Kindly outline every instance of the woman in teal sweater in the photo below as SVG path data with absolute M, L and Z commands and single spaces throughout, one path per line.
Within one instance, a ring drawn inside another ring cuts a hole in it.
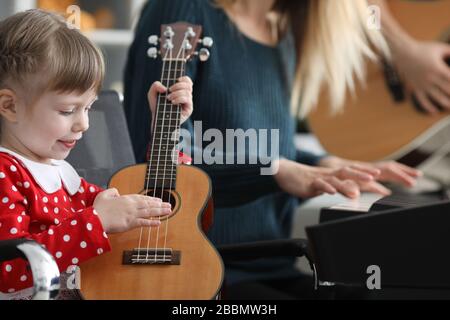
M 333 157 L 318 157 L 306 152 L 296 150 L 293 141 L 296 123 L 292 106 L 302 104 L 302 114 L 306 114 L 318 92 L 318 85 L 325 80 L 335 79 L 344 83 L 340 88 L 335 88 L 338 98 L 350 80 L 345 78 L 362 67 L 355 62 L 347 60 L 349 67 L 328 71 L 322 66 L 329 57 L 320 53 L 320 46 L 310 39 L 310 50 L 300 49 L 300 43 L 307 43 L 307 36 L 303 31 L 311 20 L 306 19 L 307 1 L 281 1 L 267 0 L 262 1 L 152 0 L 145 6 L 136 30 L 135 40 L 130 48 L 125 76 L 125 108 L 136 158 L 144 162 L 150 136 L 149 117 L 145 88 L 154 81 L 159 80 L 162 61 L 147 58 L 148 35 L 160 33 L 160 25 L 181 21 L 203 26 L 203 35 L 212 37 L 215 43 L 211 50 L 211 59 L 205 63 L 194 61 L 187 63 L 187 73 L 194 82 L 194 112 L 184 127 L 194 134 L 194 122 L 201 121 L 202 131 L 217 129 L 226 137 L 226 129 L 259 130 L 278 130 L 279 138 L 268 142 L 278 144 L 279 156 L 267 159 L 251 152 L 251 146 L 239 151 L 248 155 L 244 164 L 226 163 L 227 153 L 218 151 L 215 155 L 224 161 L 211 164 L 193 162 L 211 175 L 215 205 L 214 223 L 207 236 L 217 245 L 284 238 L 290 237 L 293 213 L 300 198 L 339 192 L 350 197 L 357 197 L 361 189 L 388 194 L 387 189 L 374 180 L 381 179 L 413 184 L 418 172 L 398 164 L 388 164 L 395 170 L 388 171 L 385 164 L 359 164 Z M 242 297 L 235 292 L 250 292 L 247 298 L 304 298 L 301 288 L 305 278 L 296 270 L 292 258 L 275 258 L 227 265 L 226 276 L 228 298 Z M 316 36 L 322 36 L 333 30 L 332 35 L 351 35 L 346 52 L 339 52 L 340 44 L 334 43 L 331 49 L 343 59 L 352 52 L 358 58 L 371 53 L 369 47 L 359 48 L 356 43 L 370 41 L 382 49 L 384 43 L 381 35 L 358 34 L 343 25 L 344 14 L 333 28 L 317 31 Z M 300 53 L 304 53 L 305 63 L 319 63 L 317 78 L 309 73 L 315 70 L 301 63 Z M 261 175 L 261 169 L 267 166 L 267 160 L 279 171 L 272 175 Z M 361 8 L 353 8 L 351 4 L 338 9 L 346 10 L 356 16 Z M 280 285 L 293 288 L 288 292 L 280 289 Z M 230 157 L 235 160 L 240 152 L 235 152 Z M 257 159 L 256 163 L 248 161 L 252 155 Z M 199 148 L 203 149 L 211 142 L 204 142 Z M 347 74 L 338 75 L 341 70 Z M 310 19 L 316 19 L 321 13 Z M 321 165 L 328 167 L 310 167 Z M 293 12 L 295 19 L 290 19 Z

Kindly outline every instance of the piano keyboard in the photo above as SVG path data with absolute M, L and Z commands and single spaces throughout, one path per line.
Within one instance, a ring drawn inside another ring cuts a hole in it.
M 450 200 L 450 195 L 448 191 L 441 191 L 432 193 L 420 194 L 406 193 L 394 192 L 392 195 L 384 197 L 380 195 L 372 193 L 365 193 L 361 195 L 359 199 L 345 201 L 345 202 L 326 208 L 330 210 L 335 210 L 359 212 L 379 211 L 397 208 L 404 208 L 424 205 L 437 202 Z

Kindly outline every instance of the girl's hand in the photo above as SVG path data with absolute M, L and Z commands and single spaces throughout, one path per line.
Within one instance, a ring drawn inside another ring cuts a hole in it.
M 192 91 L 193 83 L 189 77 L 185 76 L 178 79 L 178 82 L 169 88 L 169 93 L 166 99 L 172 103 L 172 104 L 181 106 L 181 114 L 180 119 L 182 124 L 189 118 L 193 111 Z M 148 97 L 150 108 L 152 115 L 152 119 L 155 119 L 155 114 L 156 110 L 157 100 L 158 93 L 165 93 L 168 89 L 160 83 L 162 82 L 155 82 L 151 87 L 148 93 Z
M 296 162 L 284 159 L 278 160 L 278 170 L 275 175 L 275 179 L 282 190 L 297 197 L 306 198 L 314 197 L 324 193 L 333 194 L 340 193 L 349 198 L 355 198 L 359 196 L 361 187 L 374 182 L 376 175 L 380 172 L 377 170 L 362 170 L 358 167 L 348 166 L 337 169 L 320 168 L 303 165 Z M 382 186 L 375 183 L 372 187 L 372 191 L 384 194 L 388 194 L 388 190 Z
M 328 156 L 320 161 L 319 165 L 324 167 L 336 169 L 346 166 L 355 166 L 363 170 L 377 170 L 380 172 L 376 177 L 376 181 L 397 183 L 406 187 L 413 187 L 416 183 L 418 178 L 422 176 L 422 172 L 413 168 L 397 162 L 395 161 L 383 161 L 374 163 L 354 161 L 332 156 Z M 372 187 L 372 183 L 367 186 L 362 186 L 362 191 L 367 191 Z
M 165 216 L 171 213 L 171 205 L 168 203 L 163 203 L 161 199 L 140 195 L 130 195 L 120 196 L 117 189 L 113 188 L 104 191 L 98 194 L 93 204 L 94 208 L 98 214 L 106 233 L 112 233 L 123 232 L 140 227 L 152 227 L 161 225 L 159 219 L 147 219 L 151 217 Z

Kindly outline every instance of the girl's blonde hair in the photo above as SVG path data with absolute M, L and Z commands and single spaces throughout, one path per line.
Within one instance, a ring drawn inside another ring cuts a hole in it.
M 292 90 L 291 101 L 292 112 L 304 118 L 314 107 L 317 103 L 323 84 L 327 85 L 330 97 L 332 111 L 336 112 L 343 108 L 347 89 L 352 92 L 355 86 L 354 75 L 362 81 L 365 77 L 364 58 L 376 59 L 375 49 L 389 57 L 389 49 L 379 29 L 368 30 L 367 23 L 369 16 L 369 7 L 366 0 L 276 0 L 273 9 L 272 16 L 276 16 L 276 22 L 279 36 L 288 30 L 292 30 L 296 44 L 297 60 L 296 72 Z M 216 0 L 217 4 L 225 10 L 232 8 L 233 4 L 240 0 Z
M 46 91 L 75 92 L 85 92 L 91 89 L 99 91 L 104 77 L 104 60 L 101 52 L 94 44 L 77 30 L 70 27 L 61 16 L 38 9 L 34 9 L 13 15 L 0 22 L 0 89 L 7 88 L 20 88 L 26 93 L 28 99 L 34 99 L 42 93 Z

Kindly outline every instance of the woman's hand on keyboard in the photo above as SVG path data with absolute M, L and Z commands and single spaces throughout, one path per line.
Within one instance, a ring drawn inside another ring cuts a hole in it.
M 397 183 L 406 187 L 414 187 L 418 179 L 422 175 L 421 171 L 405 165 L 395 161 L 384 161 L 371 163 L 367 162 L 356 161 L 339 158 L 339 157 L 330 156 L 324 158 L 320 161 L 319 165 L 324 167 L 337 169 L 346 166 L 357 166 L 364 170 L 371 170 L 375 169 L 379 170 L 379 174 L 376 178 L 376 181 Z M 365 192 L 369 190 L 361 190 Z
M 278 170 L 274 178 L 282 190 L 288 193 L 301 198 L 308 198 L 317 196 L 326 193 L 331 194 L 340 193 L 345 196 L 351 198 L 356 198 L 360 195 L 360 191 L 368 191 L 387 195 L 391 192 L 375 180 L 379 173 L 379 169 L 366 168 L 362 168 L 356 165 L 345 166 L 337 169 L 329 168 L 324 168 L 307 166 L 287 159 L 280 159 L 278 162 Z

